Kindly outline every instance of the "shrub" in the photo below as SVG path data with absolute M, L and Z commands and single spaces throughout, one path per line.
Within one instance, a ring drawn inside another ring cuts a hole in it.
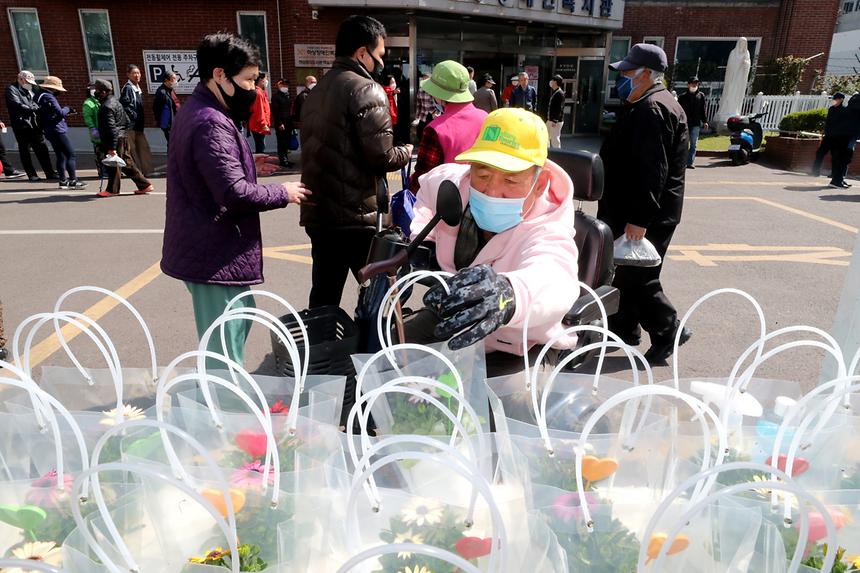
M 794 93 L 799 84 L 807 64 L 806 59 L 793 56 L 786 56 L 766 62 L 756 72 L 754 82 L 753 93 L 762 92 L 769 95 L 790 95 Z
M 823 133 L 827 113 L 827 109 L 821 109 L 798 112 L 788 114 L 780 121 L 779 128 L 780 131 L 805 131 L 810 132 Z

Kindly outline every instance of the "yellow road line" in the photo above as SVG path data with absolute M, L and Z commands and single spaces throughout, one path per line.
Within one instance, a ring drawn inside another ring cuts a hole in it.
M 309 249 L 313 246 L 309 242 L 308 244 L 286 245 L 288 246 L 273 247 L 265 248 L 264 251 L 268 251 L 285 252 L 292 251 L 305 250 Z
M 686 196 L 685 199 L 696 200 L 735 201 L 741 201 L 745 200 L 755 202 L 777 208 L 796 215 L 832 226 L 855 234 L 858 232 L 858 228 L 821 216 L 795 208 L 770 200 L 759 197 L 752 196 L 744 197 L 720 196 Z
M 160 261 L 155 263 L 138 275 L 117 289 L 116 294 L 127 299 L 161 275 Z M 31 367 L 35 367 L 62 347 L 56 334 L 51 334 L 32 348 L 31 353 Z M 121 303 L 111 297 L 105 296 L 82 313 L 92 320 L 97 321 Z M 72 325 L 67 324 L 60 330 L 67 341 L 71 340 L 80 334 L 81 330 Z
M 263 253 L 264 257 L 290 261 L 303 263 L 306 264 L 312 264 L 313 260 L 310 256 L 298 255 L 276 252 L 278 251 L 269 251 L 268 249 L 264 249 Z
M 754 252 L 759 251 L 770 252 L 774 251 L 781 252 L 839 252 L 843 253 L 847 252 L 838 247 L 818 246 L 772 246 L 741 244 L 730 244 L 710 243 L 703 245 L 670 245 L 669 250 L 722 251 L 733 252 L 731 251 Z

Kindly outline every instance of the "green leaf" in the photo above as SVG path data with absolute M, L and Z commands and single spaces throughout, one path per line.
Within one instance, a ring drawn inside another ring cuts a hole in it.
M 126 452 L 132 456 L 144 459 L 150 459 L 153 454 L 161 449 L 162 443 L 160 433 L 156 432 L 144 438 L 139 439 L 135 441 L 127 448 Z
M 447 386 L 453 390 L 458 392 L 458 387 L 456 379 L 452 372 L 451 372 L 440 375 L 437 380 L 441 383 Z M 452 397 L 452 394 L 443 390 L 439 389 L 438 392 L 442 397 L 447 398 Z
M 15 527 L 26 531 L 33 530 L 47 518 L 47 514 L 44 509 L 36 506 L 28 505 L 9 505 L 5 504 L 0 506 L 0 521 L 4 522 Z

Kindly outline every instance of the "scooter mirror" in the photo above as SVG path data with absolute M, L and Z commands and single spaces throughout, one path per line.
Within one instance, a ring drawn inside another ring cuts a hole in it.
M 462 202 L 459 189 L 451 180 L 446 180 L 441 183 L 437 194 L 436 213 L 448 226 L 457 226 L 460 222 L 463 210 Z

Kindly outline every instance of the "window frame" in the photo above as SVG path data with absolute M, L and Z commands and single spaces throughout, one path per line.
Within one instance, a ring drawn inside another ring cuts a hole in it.
M 677 59 L 680 41 L 709 41 L 707 40 L 720 41 L 732 40 L 736 43 L 739 38 L 746 37 L 748 41 L 756 41 L 756 46 L 755 53 L 750 53 L 751 59 L 751 67 L 750 72 L 752 79 L 754 77 L 759 56 L 761 51 L 763 39 L 761 36 L 756 37 L 748 36 L 677 36 L 676 41 L 672 65 L 673 71 L 678 62 Z M 702 82 L 701 87 L 710 87 L 711 91 L 715 87 L 721 87 L 725 82 Z M 676 84 L 680 85 L 676 78 L 673 78 L 672 86 L 669 87 L 670 91 Z M 750 82 L 747 89 L 751 88 L 752 82 Z M 684 81 L 680 82 L 685 85 Z
M 665 36 L 643 36 L 643 43 L 647 43 L 656 41 L 660 41 L 656 45 L 661 48 L 665 50 Z
M 88 9 L 82 8 L 78 9 L 79 19 L 87 64 L 89 77 L 94 80 L 100 77 L 111 77 L 116 78 L 117 74 L 117 64 L 115 48 L 113 41 L 109 10 L 107 9 Z M 107 27 L 110 40 L 111 50 L 114 65 L 113 70 L 93 71 L 90 58 L 90 50 L 87 41 L 86 32 L 84 28 L 84 21 L 83 17 L 84 13 L 103 13 L 107 19 Z
M 45 50 L 44 37 L 42 33 L 40 20 L 37 7 L 27 7 L 11 6 L 7 8 L 7 14 L 14 47 L 19 70 L 27 69 L 37 76 L 44 76 L 49 75 L 49 67 L 47 59 L 47 54 Z M 24 67 L 19 46 L 17 34 L 12 15 L 15 13 L 31 13 L 35 14 L 39 29 L 39 36 L 46 69 L 29 69 Z
M 620 99 L 611 97 L 611 92 L 614 80 L 610 76 L 614 71 L 607 69 L 605 91 L 604 104 L 619 104 L 621 103 Z M 612 63 L 611 50 L 612 52 L 612 44 L 618 40 L 627 40 L 627 52 L 629 53 L 630 48 L 632 45 L 632 36 L 617 36 L 613 35 L 610 42 L 607 43 L 606 52 L 607 66 Z
M 261 66 L 260 71 L 269 74 L 271 65 L 270 58 L 270 54 L 268 38 L 268 20 L 266 11 L 243 10 L 238 10 L 236 13 L 237 32 L 240 37 L 247 37 L 242 34 L 241 17 L 244 16 L 262 16 L 263 20 L 263 26 L 265 46 L 265 68 Z

